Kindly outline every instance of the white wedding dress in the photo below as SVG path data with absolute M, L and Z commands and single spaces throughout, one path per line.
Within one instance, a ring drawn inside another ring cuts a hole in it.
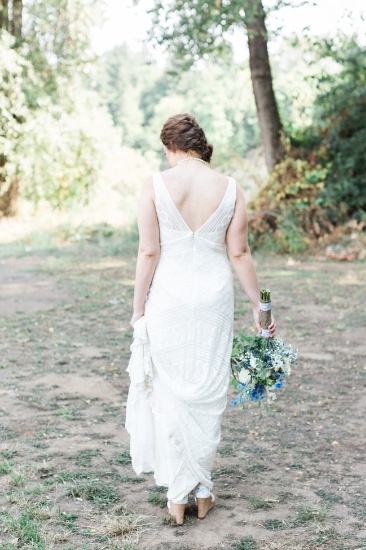
M 126 411 L 126 428 L 131 436 L 130 447 L 133 468 L 138 475 L 143 472 L 154 472 L 156 484 L 168 487 L 168 499 L 181 500 L 200 482 L 212 490 L 211 471 L 221 433 L 221 420 L 227 401 L 233 333 L 233 285 L 232 274 L 226 251 L 226 231 L 234 212 L 236 197 L 236 184 L 234 178 L 229 178 L 226 192 L 219 206 L 206 222 L 197 231 L 192 232 L 178 211 L 161 176 L 159 172 L 153 176 L 157 214 L 160 228 L 161 253 L 145 305 L 145 314 L 134 324 L 134 336 L 128 370 L 131 380 Z

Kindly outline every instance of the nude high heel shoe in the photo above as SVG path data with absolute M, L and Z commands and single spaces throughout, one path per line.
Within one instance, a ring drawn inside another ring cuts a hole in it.
M 167 505 L 168 507 L 169 514 L 176 518 L 175 519 L 177 524 L 178 525 L 183 525 L 184 521 L 184 517 L 186 506 L 186 504 L 176 504 L 169 500 Z
M 198 518 L 203 520 L 206 516 L 209 510 L 213 508 L 214 504 L 214 497 L 212 496 L 213 497 L 202 498 L 198 498 L 196 499 L 198 510 Z
M 195 500 L 197 505 L 198 511 L 198 518 L 203 519 L 205 518 L 209 510 L 213 508 L 215 500 L 214 495 L 205 487 L 200 484 L 196 489 L 195 494 Z

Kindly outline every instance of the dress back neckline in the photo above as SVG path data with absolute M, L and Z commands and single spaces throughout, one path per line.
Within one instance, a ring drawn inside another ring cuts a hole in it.
M 218 206 L 212 213 L 208 218 L 199 228 L 194 231 L 191 229 L 183 217 L 181 213 L 175 203 L 163 179 L 161 172 L 159 172 L 158 175 L 163 188 L 166 195 L 172 206 L 175 213 L 179 218 L 180 222 L 184 225 L 187 231 L 195 235 L 205 228 L 220 210 L 222 206 L 225 202 L 227 197 L 228 196 L 232 181 L 233 181 L 231 177 L 228 177 L 228 183 L 223 197 Z

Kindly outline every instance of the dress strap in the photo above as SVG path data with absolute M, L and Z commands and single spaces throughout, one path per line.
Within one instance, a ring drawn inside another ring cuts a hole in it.
M 212 232 L 225 231 L 230 222 L 234 212 L 236 200 L 236 182 L 234 178 L 228 176 L 227 190 L 221 204 L 220 205 L 211 217 L 201 229 L 205 232 Z
M 229 191 L 230 200 L 234 200 L 234 204 L 236 200 L 236 181 L 233 177 L 229 177 L 230 193 Z
M 155 200 L 157 201 L 161 193 L 161 189 L 158 188 L 161 187 L 161 180 L 159 176 L 159 173 L 155 172 L 157 173 L 153 173 L 153 177 L 152 175 L 153 180 L 153 184 L 155 196 Z

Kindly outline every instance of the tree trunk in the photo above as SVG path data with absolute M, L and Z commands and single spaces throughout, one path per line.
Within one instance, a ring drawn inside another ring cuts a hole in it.
M 0 29 L 3 29 L 8 30 L 9 28 L 9 21 L 8 16 L 9 18 L 8 9 L 8 0 L 0 0 Z
M 8 216 L 15 214 L 16 210 L 19 191 L 19 184 L 18 180 L 15 176 L 11 182 L 8 188 L 5 192 L 1 194 L 1 189 L 2 183 L 0 179 L 0 218 Z
M 249 52 L 249 61 L 252 84 L 265 156 L 266 163 L 269 171 L 271 171 L 275 165 L 281 158 L 281 141 L 280 137 L 282 126 L 276 102 L 273 88 L 271 71 L 267 46 L 267 32 L 265 22 L 265 14 L 262 2 L 261 0 L 246 0 L 245 5 L 245 17 L 244 21 L 247 29 Z
M 13 14 L 12 23 L 12 33 L 16 38 L 20 39 L 22 34 L 22 0 L 13 0 L 12 7 L 12 16 Z

